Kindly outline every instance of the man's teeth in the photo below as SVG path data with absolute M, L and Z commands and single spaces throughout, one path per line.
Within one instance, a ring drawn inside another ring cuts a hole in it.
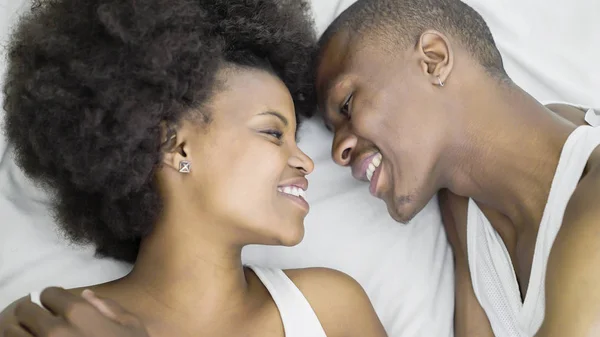
M 284 187 L 279 187 L 276 189 L 280 192 L 305 199 L 306 199 L 306 191 L 298 187 L 294 186 L 286 186 Z
M 381 153 L 377 153 L 370 162 L 366 171 L 366 175 L 368 180 L 371 181 L 371 180 L 376 169 L 380 166 L 382 159 L 382 155 Z

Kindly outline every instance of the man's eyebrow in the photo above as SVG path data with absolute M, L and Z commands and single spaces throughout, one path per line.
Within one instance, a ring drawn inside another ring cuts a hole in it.
M 280 113 L 275 111 L 268 111 L 258 114 L 261 115 L 267 115 L 274 116 L 278 118 L 283 122 L 285 126 L 288 126 L 289 124 L 288 119 Z

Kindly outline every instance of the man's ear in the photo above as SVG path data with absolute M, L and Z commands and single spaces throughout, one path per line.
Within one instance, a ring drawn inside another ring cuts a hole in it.
M 444 85 L 453 69 L 453 64 L 454 56 L 451 44 L 447 37 L 443 34 L 434 30 L 428 30 L 421 34 L 419 41 L 416 47 L 420 57 L 420 65 L 424 74 L 429 77 L 432 84 L 437 85 Z
M 179 171 L 181 167 L 180 166 L 183 161 L 191 162 L 190 156 L 188 155 L 186 139 L 185 125 L 178 127 L 165 123 L 161 123 L 161 148 L 163 152 L 162 165 L 166 167 Z

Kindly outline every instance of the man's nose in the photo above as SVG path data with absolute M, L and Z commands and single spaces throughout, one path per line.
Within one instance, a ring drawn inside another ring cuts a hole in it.
M 358 138 L 345 127 L 335 132 L 334 138 L 332 146 L 332 157 L 334 161 L 338 164 L 342 166 L 347 166 L 350 164 L 353 153 L 355 150 L 358 142 Z

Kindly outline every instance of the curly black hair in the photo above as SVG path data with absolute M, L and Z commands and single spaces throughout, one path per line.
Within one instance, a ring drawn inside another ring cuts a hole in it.
M 311 115 L 315 105 L 312 70 L 308 69 L 315 54 L 316 40 L 309 3 L 299 0 L 42 0 L 34 4 L 30 13 L 22 17 L 11 36 L 5 85 L 5 108 L 4 132 L 14 145 L 17 163 L 27 175 L 52 192 L 55 219 L 75 243 L 95 244 L 97 254 L 131 262 L 135 262 L 141 238 L 150 232 L 163 206 L 154 181 L 154 173 L 161 160 L 161 122 L 177 123 L 193 108 L 201 107 L 213 92 L 217 69 L 224 63 L 267 69 L 282 79 L 292 94 L 298 115 Z

